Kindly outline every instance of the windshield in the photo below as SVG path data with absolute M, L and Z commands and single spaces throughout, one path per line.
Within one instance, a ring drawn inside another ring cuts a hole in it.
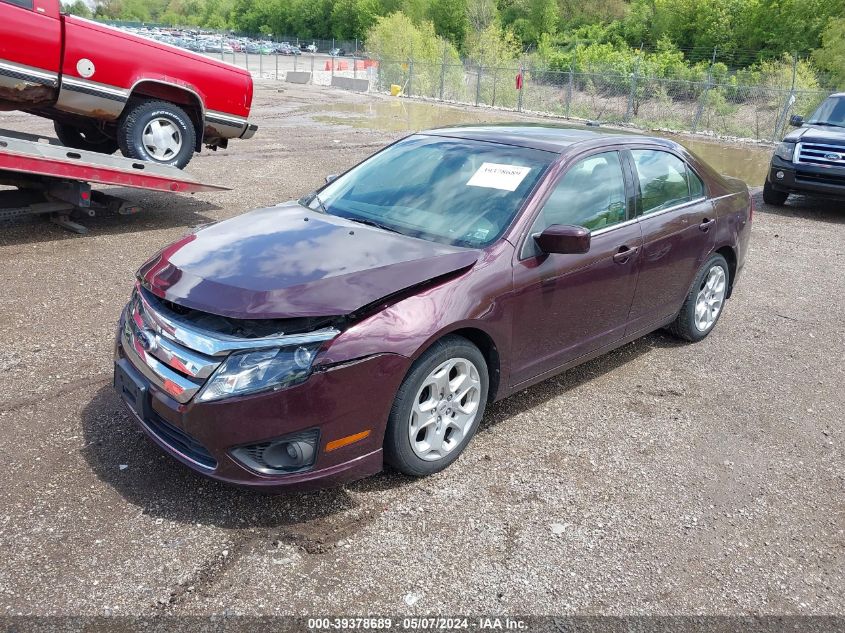
M 354 168 L 313 195 L 307 196 L 300 202 L 312 209 L 366 223 L 411 236 L 459 246 L 480 247 L 490 244 L 501 236 L 542 174 L 557 155 L 545 151 L 453 138 L 413 136 L 389 147 Z
M 828 97 L 808 120 L 809 124 L 831 125 L 841 127 L 845 127 L 845 96 Z

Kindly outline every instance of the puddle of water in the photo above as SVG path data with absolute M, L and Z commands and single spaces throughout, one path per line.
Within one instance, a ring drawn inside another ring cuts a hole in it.
M 513 120 L 512 114 L 488 110 L 466 110 L 435 104 L 416 102 L 399 99 L 377 100 L 365 103 L 340 103 L 315 106 L 310 106 L 305 110 L 322 113 L 313 117 L 314 121 L 389 131 L 416 131 L 444 126 L 464 124 L 499 122 Z
M 315 113 L 313 120 L 325 123 L 395 132 L 409 132 L 450 125 L 503 122 L 519 120 L 521 116 L 511 112 L 482 109 L 464 109 L 437 103 L 416 102 L 399 99 L 384 100 L 380 99 L 361 103 L 342 103 L 308 106 L 303 111 Z M 761 186 L 764 182 L 772 150 L 763 146 L 734 144 L 655 133 L 680 143 L 699 156 L 721 173 L 742 179 L 751 186 Z M 563 123 L 549 118 L 550 123 L 558 125 Z
M 694 153 L 710 165 L 717 171 L 726 175 L 739 178 L 751 186 L 762 186 L 765 180 L 773 149 L 769 147 L 749 144 L 745 145 L 725 143 L 694 138 L 680 137 L 666 134 L 662 135 L 679 143 Z

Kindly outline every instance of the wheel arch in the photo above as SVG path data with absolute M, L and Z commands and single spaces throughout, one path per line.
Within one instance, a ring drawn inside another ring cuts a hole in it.
M 204 125 L 205 109 L 203 100 L 197 92 L 189 87 L 177 85 L 156 79 L 140 79 L 132 87 L 124 111 L 128 111 L 130 106 L 145 100 L 160 100 L 170 102 L 184 109 L 194 125 L 195 131 L 195 151 L 199 152 L 202 148 L 204 133 Z
M 737 256 L 734 248 L 729 245 L 723 245 L 715 250 L 714 253 L 722 255 L 728 263 L 729 275 L 729 287 L 725 298 L 730 298 L 734 285 L 734 281 L 736 276 L 737 266 Z
M 501 382 L 501 358 L 499 348 L 492 336 L 486 330 L 471 324 L 459 324 L 452 328 L 442 331 L 430 338 L 422 345 L 418 349 L 412 358 L 415 362 L 422 354 L 444 338 L 455 335 L 466 339 L 479 349 L 486 360 L 490 382 L 488 390 L 488 402 L 495 402 Z

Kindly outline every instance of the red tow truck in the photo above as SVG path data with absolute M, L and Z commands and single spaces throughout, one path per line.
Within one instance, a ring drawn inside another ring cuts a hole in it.
M 125 157 L 183 168 L 203 145 L 213 149 L 226 146 L 230 139 L 252 137 L 258 127 L 248 120 L 253 94 L 253 81 L 248 71 L 214 59 L 75 16 L 62 14 L 59 0 L 0 0 L 0 110 L 21 110 L 53 120 L 59 141 L 72 148 L 112 155 L 118 148 Z
M 0 191 L 0 222 L 24 215 L 47 215 L 54 223 L 74 232 L 84 234 L 88 229 L 72 220 L 72 216 L 81 214 L 91 216 L 102 210 L 125 214 L 136 213 L 140 208 L 122 199 L 91 188 L 91 183 L 129 187 L 170 192 L 191 192 L 229 189 L 221 186 L 201 183 L 176 167 L 64 147 L 49 139 L 0 129 L 0 186 L 11 187 Z

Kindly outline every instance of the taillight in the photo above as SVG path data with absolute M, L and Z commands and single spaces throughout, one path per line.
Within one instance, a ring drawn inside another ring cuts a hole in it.
M 749 216 L 748 221 L 749 219 L 749 223 L 753 218 L 754 210 L 755 205 L 753 196 L 750 196 Z

